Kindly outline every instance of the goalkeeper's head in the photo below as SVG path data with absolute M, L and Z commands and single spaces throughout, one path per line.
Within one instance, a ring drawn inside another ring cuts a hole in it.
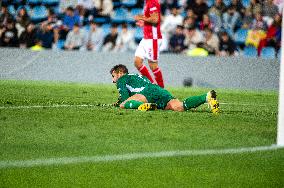
M 126 74 L 128 74 L 128 70 L 126 66 L 121 64 L 117 65 L 115 65 L 110 71 L 111 76 L 112 74 L 112 79 L 113 83 L 116 83 L 119 78 Z

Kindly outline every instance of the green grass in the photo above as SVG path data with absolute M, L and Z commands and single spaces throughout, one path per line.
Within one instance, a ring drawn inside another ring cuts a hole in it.
M 217 89 L 219 101 L 226 104 L 221 105 L 222 113 L 214 115 L 209 112 L 206 104 L 195 110 L 181 113 L 161 110 L 149 112 L 142 112 L 134 110 L 123 110 L 118 108 L 97 106 L 90 107 L 30 108 L 13 109 L 9 108 L 0 108 L 0 161 L 15 160 L 41 159 L 59 157 L 94 156 L 143 152 L 154 152 L 174 150 L 192 150 L 236 148 L 245 147 L 264 146 L 274 144 L 276 140 L 278 92 L 272 91 L 250 91 Z M 32 167 L 0 169 L 0 187 L 165 187 L 284 187 L 284 149 L 279 149 L 274 151 L 266 151 L 250 153 L 217 155 L 138 159 L 130 161 L 120 161 Z M 60 104 L 86 104 L 113 103 L 117 98 L 117 92 L 114 85 L 100 85 L 65 83 L 18 81 L 2 81 L 0 83 L 0 106 L 34 106 L 39 105 L 46 106 Z M 205 93 L 209 89 L 197 88 L 170 88 L 169 90 L 178 98 L 183 99 L 189 96 Z

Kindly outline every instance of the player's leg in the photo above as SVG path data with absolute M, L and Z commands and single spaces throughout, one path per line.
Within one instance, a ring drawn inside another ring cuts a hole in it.
M 138 47 L 137 48 L 135 53 L 134 64 L 138 71 L 144 76 L 145 76 L 153 83 L 154 81 L 148 70 L 148 69 L 143 63 L 143 61 L 146 56 L 145 44 L 145 40 L 143 38 L 140 42 Z
M 122 108 L 129 109 L 137 109 L 141 111 L 157 110 L 157 105 L 153 103 L 148 103 L 148 102 L 145 96 L 141 94 L 135 94 L 127 99 L 127 100 L 120 104 L 121 109 Z
M 130 97 L 126 100 L 120 104 L 121 109 L 122 108 L 131 109 L 137 109 L 141 104 L 146 103 L 148 102 L 145 96 L 141 94 L 136 94 Z
M 183 102 L 182 102 L 177 99 L 174 99 L 170 100 L 167 104 L 167 105 L 164 110 L 168 110 L 179 111 L 181 112 L 186 110 L 184 108 L 183 106 Z
M 160 44 L 161 46 L 161 40 L 156 39 L 152 39 L 154 40 L 151 40 L 152 44 L 151 48 L 152 48 L 151 52 L 153 52 L 149 55 L 151 55 L 148 59 L 149 66 L 153 73 L 155 77 L 155 79 L 157 83 L 160 87 L 164 88 L 164 83 L 163 76 L 161 70 L 158 65 L 159 49 Z

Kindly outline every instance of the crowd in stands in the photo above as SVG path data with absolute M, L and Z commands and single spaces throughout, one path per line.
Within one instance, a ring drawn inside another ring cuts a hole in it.
M 143 36 L 143 29 L 138 27 L 133 20 L 134 14 L 143 13 L 144 0 L 77 0 L 70 5 L 63 0 L 3 0 L 1 5 L 0 20 L 0 47 L 9 47 L 30 48 L 34 50 L 51 49 L 95 51 L 112 51 L 117 52 L 134 51 Z M 182 53 L 192 56 L 205 56 L 209 55 L 226 56 L 233 56 L 242 54 L 249 55 L 261 56 L 266 49 L 275 56 L 279 54 L 281 41 L 281 28 L 283 4 L 282 0 L 160 0 L 162 11 L 162 18 L 161 30 L 163 34 L 163 44 L 161 48 L 162 52 Z

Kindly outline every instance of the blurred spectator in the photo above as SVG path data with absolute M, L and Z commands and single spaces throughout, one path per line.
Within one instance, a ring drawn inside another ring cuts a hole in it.
M 6 5 L 4 5 L 1 7 L 0 18 L 0 24 L 4 26 L 6 26 L 8 21 L 8 20 L 12 20 L 14 19 L 12 15 L 10 14 Z
M 187 9 L 186 12 L 186 18 L 191 17 L 195 19 L 196 21 L 197 17 L 197 16 L 192 9 Z
M 171 13 L 168 11 L 171 10 L 173 6 L 174 7 L 178 7 L 178 0 L 163 0 L 161 3 L 161 11 L 162 15 L 166 15 L 165 16 Z
M 246 29 L 250 29 L 252 26 L 252 25 L 254 18 L 252 12 L 251 13 L 250 9 L 246 9 L 245 12 L 244 19 L 243 17 L 242 24 L 242 28 Z
M 232 0 L 231 5 L 229 6 L 233 6 L 238 13 L 239 13 L 241 17 L 243 17 L 245 12 L 245 8 L 242 4 L 240 0 Z
M 273 17 L 274 19 L 275 15 L 277 15 L 279 11 L 277 5 L 276 6 L 273 2 L 273 0 L 266 0 L 263 5 L 262 13 L 263 17 L 263 18 L 266 22 L 269 27 L 272 23 L 273 21 Z
M 0 46 L 7 47 L 19 47 L 18 35 L 16 34 L 18 33 L 16 28 L 15 26 L 15 22 L 12 20 L 8 20 L 6 25 L 8 26 L 2 28 L 0 33 L 1 35 L 1 39 Z
M 168 45 L 164 45 L 169 43 L 168 42 L 170 38 L 174 33 L 177 25 L 181 25 L 183 21 L 183 17 L 179 14 L 179 9 L 178 11 L 177 7 L 172 7 L 171 10 L 171 14 L 165 16 L 164 21 L 163 21 L 161 26 L 161 30 L 163 34 L 163 43 L 164 43 L 163 47 L 166 49 L 168 49 Z
M 260 0 L 250 0 L 250 3 L 248 7 L 247 8 L 248 11 L 252 13 L 252 15 L 255 15 L 257 13 L 262 13 L 262 6 L 260 2 Z
M 110 18 L 110 17 L 113 12 L 113 4 L 112 0 L 94 0 L 94 7 L 95 5 L 94 13 L 95 11 L 94 16 L 97 17 L 103 17 Z
M 202 43 L 204 42 L 204 38 L 202 33 L 194 27 L 189 27 L 191 28 L 187 28 L 186 32 L 184 33 L 186 33 L 185 44 L 189 50 L 193 49 L 197 47 L 197 44 Z
M 233 36 L 233 34 L 235 30 L 236 26 L 240 19 L 241 18 L 239 13 L 236 10 L 235 6 L 229 6 L 227 10 L 223 15 L 223 27 L 230 36 Z
M 85 36 L 78 23 L 76 23 L 73 28 L 67 35 L 67 37 L 64 45 L 64 49 L 67 50 L 79 50 L 83 45 L 84 47 L 85 40 Z
M 282 12 L 284 4 L 283 0 L 274 0 L 274 4 L 278 6 L 279 14 L 282 14 Z
M 76 24 L 80 24 L 80 20 L 79 16 L 75 14 L 74 9 L 72 7 L 68 7 L 65 12 L 65 14 L 63 18 L 63 24 L 60 28 L 60 38 L 65 39 L 68 32 L 74 28 L 72 27 Z
M 37 31 L 36 33 L 35 25 L 32 22 L 30 23 L 29 23 L 25 30 L 20 36 L 19 40 L 20 46 L 20 48 L 29 48 L 35 45 Z
M 117 38 L 116 43 L 115 51 L 119 52 L 134 51 L 136 48 L 134 37 L 134 33 L 132 31 L 128 30 L 127 24 L 123 24 L 121 33 L 119 33 Z
M 205 30 L 203 29 L 208 28 L 213 29 L 213 25 L 208 14 L 204 14 L 203 17 L 202 21 L 200 22 L 199 27 L 200 30 Z
M 161 31 L 167 35 L 169 38 L 175 31 L 175 29 L 177 25 L 181 25 L 183 21 L 183 17 L 179 14 L 179 11 L 177 7 L 172 7 L 171 10 L 171 14 L 165 16 L 164 19 L 164 20 L 161 26 Z
M 230 56 L 239 54 L 237 52 L 237 47 L 235 43 L 230 37 L 227 32 L 221 32 L 220 37 L 219 46 L 219 50 L 217 54 L 220 56 Z
M 84 15 L 87 19 L 87 17 L 94 14 L 94 1 L 92 0 L 78 0 L 78 5 L 82 7 L 84 10 Z
M 52 24 L 48 23 L 49 24 L 42 24 L 38 32 L 37 33 L 37 38 L 40 42 L 41 40 L 41 46 L 48 49 L 51 49 L 54 42 L 55 42 L 54 39 L 54 34 Z
M 210 28 L 205 28 L 204 31 L 205 42 L 203 43 L 202 48 L 203 48 L 209 52 L 209 54 L 214 54 L 214 55 L 218 52 L 219 48 L 219 39 L 217 35 L 215 34 L 214 33 L 212 29 Z
M 224 12 L 225 12 L 227 7 L 226 6 L 223 1 L 224 0 L 215 0 L 214 5 L 209 9 L 209 13 L 212 14 L 214 14 L 220 17 L 221 17 Z
M 254 29 L 265 30 L 267 29 L 267 25 L 266 24 L 263 20 L 261 13 L 256 13 L 253 20 L 252 25 L 252 27 L 250 28 Z
M 184 29 L 182 25 L 178 25 L 175 30 L 175 34 L 172 35 L 170 39 L 169 46 L 169 51 L 172 52 L 176 53 L 180 53 L 184 50 L 186 49 L 185 44 L 184 46 L 185 36 L 183 31 Z
M 269 46 L 275 48 L 276 51 L 278 51 L 280 47 L 281 39 L 281 27 L 282 19 L 281 15 L 277 14 L 274 18 L 274 20 L 271 26 L 269 26 L 267 30 L 266 37 L 259 42 L 258 51 L 258 55 L 260 55 L 263 47 Z
M 183 24 L 184 28 L 195 27 L 196 27 L 196 25 L 195 18 L 193 17 L 186 17 L 183 22 Z
M 92 21 L 90 25 L 91 28 L 88 36 L 87 45 L 87 49 L 93 51 L 100 51 L 103 43 L 103 34 L 102 29 L 98 27 L 98 25 L 94 22 Z
M 58 20 L 58 18 L 53 9 L 50 8 L 48 9 L 47 20 L 42 22 L 42 24 L 51 24 L 54 26 L 52 27 L 57 27 L 59 25 Z
M 196 21 L 197 20 L 199 23 L 202 19 L 203 15 L 208 13 L 208 7 L 205 1 L 203 0 L 195 0 L 194 3 L 190 4 L 188 4 L 188 7 L 186 7 L 192 9 L 194 13 L 197 17 Z
M 23 7 L 21 7 L 18 12 L 18 13 L 16 17 L 16 27 L 18 31 L 18 38 L 21 34 L 25 29 L 30 22 L 30 18 L 25 8 Z
M 223 14 L 226 10 L 227 9 L 225 4 L 224 4 L 223 0 L 215 0 L 215 2 L 213 6 L 209 9 L 209 15 L 214 27 L 213 29 L 215 32 L 219 32 L 221 30 L 222 24 L 222 16 Z
M 113 24 L 111 28 L 111 32 L 107 35 L 106 36 L 104 39 L 103 45 L 103 49 L 101 50 L 106 51 L 112 51 L 116 46 L 116 42 L 118 35 L 117 25 Z

